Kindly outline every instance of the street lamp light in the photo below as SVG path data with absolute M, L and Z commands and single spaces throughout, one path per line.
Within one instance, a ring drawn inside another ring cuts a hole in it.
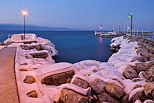
M 23 39 L 25 39 L 25 27 L 26 19 L 25 21 L 27 14 L 28 16 L 28 12 L 26 10 L 22 10 L 22 14 L 24 17 L 24 35 Z

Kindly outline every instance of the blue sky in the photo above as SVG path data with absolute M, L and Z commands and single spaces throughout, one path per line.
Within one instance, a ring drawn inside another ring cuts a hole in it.
M 154 0 L 0 0 L 0 24 L 22 24 L 23 22 L 23 17 L 20 12 L 23 9 L 28 9 L 30 13 L 29 12 L 29 16 L 26 19 L 28 24 L 32 24 L 36 25 L 52 27 L 64 27 L 81 29 L 86 30 L 94 30 L 98 29 L 101 24 L 103 25 L 103 29 L 112 29 L 113 25 L 116 29 L 119 22 L 121 25 L 121 29 L 125 29 L 126 25 L 129 20 L 127 17 L 131 11 L 133 13 L 134 21 L 133 20 L 134 26 L 134 28 L 149 30 L 149 29 L 154 31 Z

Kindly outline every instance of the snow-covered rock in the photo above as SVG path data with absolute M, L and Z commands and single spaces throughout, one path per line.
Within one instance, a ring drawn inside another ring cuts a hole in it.
M 132 103 L 133 103 L 137 100 L 141 100 L 139 99 L 144 100 L 146 99 L 146 97 L 144 93 L 144 88 L 143 87 L 141 88 L 137 88 L 132 91 L 129 96 L 129 101 Z
M 62 63 L 55 63 L 52 57 L 58 53 L 55 48 L 55 45 L 50 41 L 46 39 L 39 37 L 35 38 L 35 42 L 30 44 L 16 43 L 18 44 L 13 43 L 8 46 L 17 46 L 16 60 L 15 67 L 17 82 L 19 88 L 20 100 L 27 103 L 51 103 L 60 101 L 66 103 L 70 103 L 84 102 L 93 103 L 94 101 L 100 103 L 106 102 L 113 103 L 120 103 L 120 101 L 125 103 L 132 102 L 130 103 L 139 102 L 145 102 L 145 99 L 148 103 L 148 99 L 154 98 L 154 92 L 153 83 L 149 80 L 153 80 L 153 69 L 154 61 L 152 60 L 153 56 L 153 49 L 150 45 L 152 44 L 149 40 L 147 45 L 141 43 L 142 40 L 144 43 L 146 40 L 139 39 L 140 42 L 137 42 L 137 38 L 129 37 L 121 37 L 117 37 L 112 39 L 111 47 L 118 47 L 118 52 L 113 54 L 109 59 L 108 62 L 101 62 L 93 60 L 86 60 L 73 64 L 64 62 Z M 49 54 L 41 58 L 37 58 L 42 56 L 41 52 Z M 30 54 L 40 54 L 37 57 Z M 30 41 L 25 41 L 26 43 L 30 43 Z
M 64 103 L 71 103 L 69 102 L 74 103 L 89 103 L 89 99 L 88 96 L 85 96 L 71 90 L 67 89 L 62 89 L 60 93 L 61 94 L 60 97 L 59 103 L 61 101 Z
M 88 88 L 89 84 L 88 82 L 81 78 L 77 77 L 74 79 L 73 80 L 71 83 L 76 85 L 82 88 L 86 88 L 84 89 Z M 74 76 L 73 75 L 73 77 L 74 77 Z
M 90 85 L 91 88 L 98 94 L 100 94 L 104 92 L 105 90 L 105 86 L 106 88 L 107 83 L 100 79 L 95 79 Z
M 121 98 L 124 93 L 124 88 L 119 87 L 121 86 L 116 85 L 116 83 L 112 82 L 113 83 L 108 83 L 106 87 L 106 91 L 111 95 L 117 98 Z
M 99 95 L 98 96 L 98 103 L 120 103 L 120 101 L 119 101 L 108 94 L 107 93 L 103 93 Z

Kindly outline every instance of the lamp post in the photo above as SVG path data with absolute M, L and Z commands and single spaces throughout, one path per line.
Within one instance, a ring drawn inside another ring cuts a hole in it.
M 133 13 L 129 13 L 131 14 L 128 16 L 131 20 L 131 26 L 130 24 L 131 33 L 131 37 L 132 35 L 133 23 Z
M 25 39 L 25 31 L 26 31 L 25 27 L 26 21 L 26 17 L 28 14 L 29 13 L 25 10 L 22 10 L 22 13 L 24 17 L 24 35 L 23 39 Z

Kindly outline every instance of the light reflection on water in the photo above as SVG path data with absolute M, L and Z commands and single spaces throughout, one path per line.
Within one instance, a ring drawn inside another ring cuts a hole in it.
M 102 43 L 103 39 L 102 41 L 102 37 L 99 37 L 99 42 Z

